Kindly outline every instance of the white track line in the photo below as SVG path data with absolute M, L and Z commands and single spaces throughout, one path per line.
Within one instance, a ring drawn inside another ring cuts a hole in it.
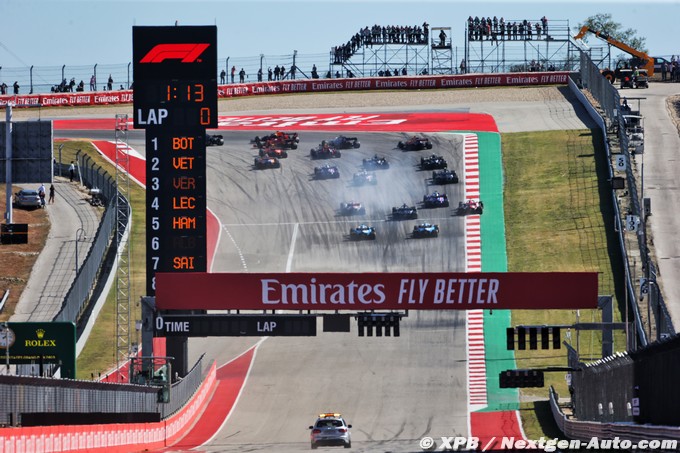
M 298 233 L 299 228 L 299 224 L 295 223 L 292 236 L 288 257 L 286 265 L 286 273 L 290 273 L 291 271 L 293 259 L 296 240 Z

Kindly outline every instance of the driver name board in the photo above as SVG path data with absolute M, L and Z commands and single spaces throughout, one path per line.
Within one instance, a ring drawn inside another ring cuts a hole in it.
M 134 95 L 134 127 L 146 130 L 146 152 L 147 276 L 147 295 L 155 294 L 155 272 L 204 272 L 207 268 L 206 248 L 206 180 L 205 148 L 206 128 L 217 128 L 217 28 L 213 26 L 134 26 L 133 31 Z

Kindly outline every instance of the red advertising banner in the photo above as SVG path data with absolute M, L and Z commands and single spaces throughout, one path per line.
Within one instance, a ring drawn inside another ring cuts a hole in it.
M 568 84 L 569 72 L 528 72 L 525 73 L 489 74 L 422 76 L 408 76 L 338 79 L 308 79 L 284 81 L 260 82 L 256 83 L 218 86 L 218 97 L 225 98 L 258 95 L 264 95 L 305 92 L 322 92 L 368 90 L 391 90 L 465 88 L 502 86 L 514 86 Z
M 513 309 L 576 309 L 597 308 L 598 276 L 595 272 L 555 272 L 551 273 L 179 273 L 156 273 L 156 308 L 171 310 L 225 310 L 229 309 L 252 310 L 418 310 Z
M 452 75 L 408 76 L 337 79 L 308 79 L 249 83 L 218 86 L 218 98 L 225 98 L 258 95 L 265 95 L 304 92 L 321 92 L 371 90 L 408 90 L 487 87 L 500 86 L 563 85 L 568 83 L 569 72 L 525 72 L 521 73 Z M 55 93 L 28 95 L 10 95 L 0 96 L 0 107 L 11 103 L 17 107 L 30 107 L 81 106 L 92 105 L 125 104 L 134 102 L 132 90 L 121 90 L 119 91 L 89 92 Z

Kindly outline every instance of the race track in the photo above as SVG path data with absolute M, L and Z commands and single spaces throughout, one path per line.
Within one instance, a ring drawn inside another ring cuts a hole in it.
M 418 202 L 429 189 L 426 172 L 418 172 L 415 165 L 426 152 L 401 152 L 394 147 L 406 134 L 344 132 L 361 138 L 361 149 L 345 151 L 343 158 L 330 161 L 340 167 L 341 180 L 310 181 L 313 166 L 325 163 L 308 159 L 309 148 L 338 133 L 301 132 L 300 148 L 283 161 L 283 169 L 252 171 L 254 152 L 248 142 L 253 136 L 269 131 L 224 131 L 226 145 L 208 148 L 208 205 L 223 224 L 213 272 L 416 271 L 464 271 L 463 219 L 451 216 L 452 209 L 422 210 L 422 218 L 440 224 L 442 237 L 415 241 L 407 236 L 415 221 L 393 222 L 386 217 L 392 206 Z M 309 426 L 321 411 L 340 411 L 353 426 L 353 451 L 421 451 L 417 442 L 423 435 L 440 436 L 468 435 L 465 324 L 464 312 L 412 312 L 402 322 L 400 338 L 358 338 L 354 326 L 352 333 L 322 333 L 310 338 L 268 338 L 259 344 L 245 387 L 225 425 L 200 451 L 300 451 L 309 449 Z M 233 100 L 223 105 L 231 115 L 314 112 L 475 112 L 493 114 L 501 132 L 587 128 L 592 125 L 567 89 L 563 87 L 512 90 L 442 91 L 421 106 L 422 95 L 357 93 L 344 103 L 324 101 L 332 95 Z M 259 337 L 190 339 L 189 347 L 192 361 L 201 354 L 222 365 L 260 341 Z M 392 169 L 378 173 L 379 183 L 374 187 L 356 188 L 347 183 L 363 158 L 382 153 L 392 162 Z M 436 145 L 432 151 L 446 156 L 450 167 L 463 174 L 461 137 L 447 134 L 427 134 Z M 343 236 L 362 219 L 379 229 L 376 242 L 348 243 Z M 352 199 L 365 203 L 368 215 L 352 221 L 335 215 L 340 202 Z M 463 184 L 437 188 L 448 193 L 453 207 L 462 197 Z M 143 132 L 130 131 L 130 146 L 144 154 Z M 69 137 L 93 137 L 93 131 L 60 131 Z M 171 449 L 184 450 L 195 446 L 179 444 Z M 318 109 L 323 105 L 348 105 L 331 109 Z M 95 138 L 112 139 L 111 131 Z
M 431 171 L 419 171 L 420 157 L 435 152 L 444 156 L 451 167 L 462 175 L 462 135 L 453 134 L 431 134 L 433 151 L 404 152 L 396 148 L 397 142 L 408 137 L 404 134 L 373 133 L 357 134 L 362 148 L 344 151 L 341 159 L 311 160 L 308 151 L 331 133 L 302 132 L 298 150 L 291 151 L 278 170 L 252 170 L 255 151 L 248 143 L 254 132 L 227 133 L 225 146 L 208 148 L 208 204 L 222 223 L 222 234 L 212 272 L 464 272 L 463 218 L 454 216 L 452 208 L 419 209 L 419 219 L 440 225 L 440 238 L 410 239 L 410 233 L 416 221 L 392 221 L 389 215 L 392 206 L 419 204 L 424 194 L 436 190 L 448 193 L 452 206 L 462 199 L 463 185 L 431 186 Z M 415 451 L 421 436 L 467 434 L 465 327 L 464 312 L 411 312 L 402 322 L 400 338 L 359 338 L 353 325 L 351 333 L 323 333 L 311 338 L 269 338 L 260 345 L 247 385 L 231 418 L 218 436 L 202 449 L 218 451 L 259 451 L 263 450 L 298 451 L 308 448 L 309 426 L 320 411 L 340 411 L 353 425 L 353 448 L 358 451 Z M 377 171 L 377 186 L 354 187 L 350 176 L 360 169 L 362 160 L 376 154 L 389 158 L 390 169 Z M 242 346 L 253 342 L 216 338 L 190 341 L 191 351 L 218 354 L 230 343 Z M 346 238 L 350 228 L 363 221 L 378 228 L 377 240 L 352 242 Z M 312 179 L 313 167 L 326 163 L 339 166 L 341 179 L 317 181 Z M 337 213 L 341 201 L 360 200 L 366 207 L 366 216 L 344 217 Z

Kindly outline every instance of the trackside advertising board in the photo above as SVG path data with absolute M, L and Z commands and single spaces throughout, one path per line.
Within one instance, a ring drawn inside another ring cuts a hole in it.
M 211 310 L 239 309 L 244 310 L 392 310 L 417 309 L 421 310 L 512 309 L 584 309 L 597 307 L 598 277 L 594 272 L 556 272 L 552 273 L 182 273 L 156 273 L 156 308 L 166 310 L 186 310 L 190 309 Z

